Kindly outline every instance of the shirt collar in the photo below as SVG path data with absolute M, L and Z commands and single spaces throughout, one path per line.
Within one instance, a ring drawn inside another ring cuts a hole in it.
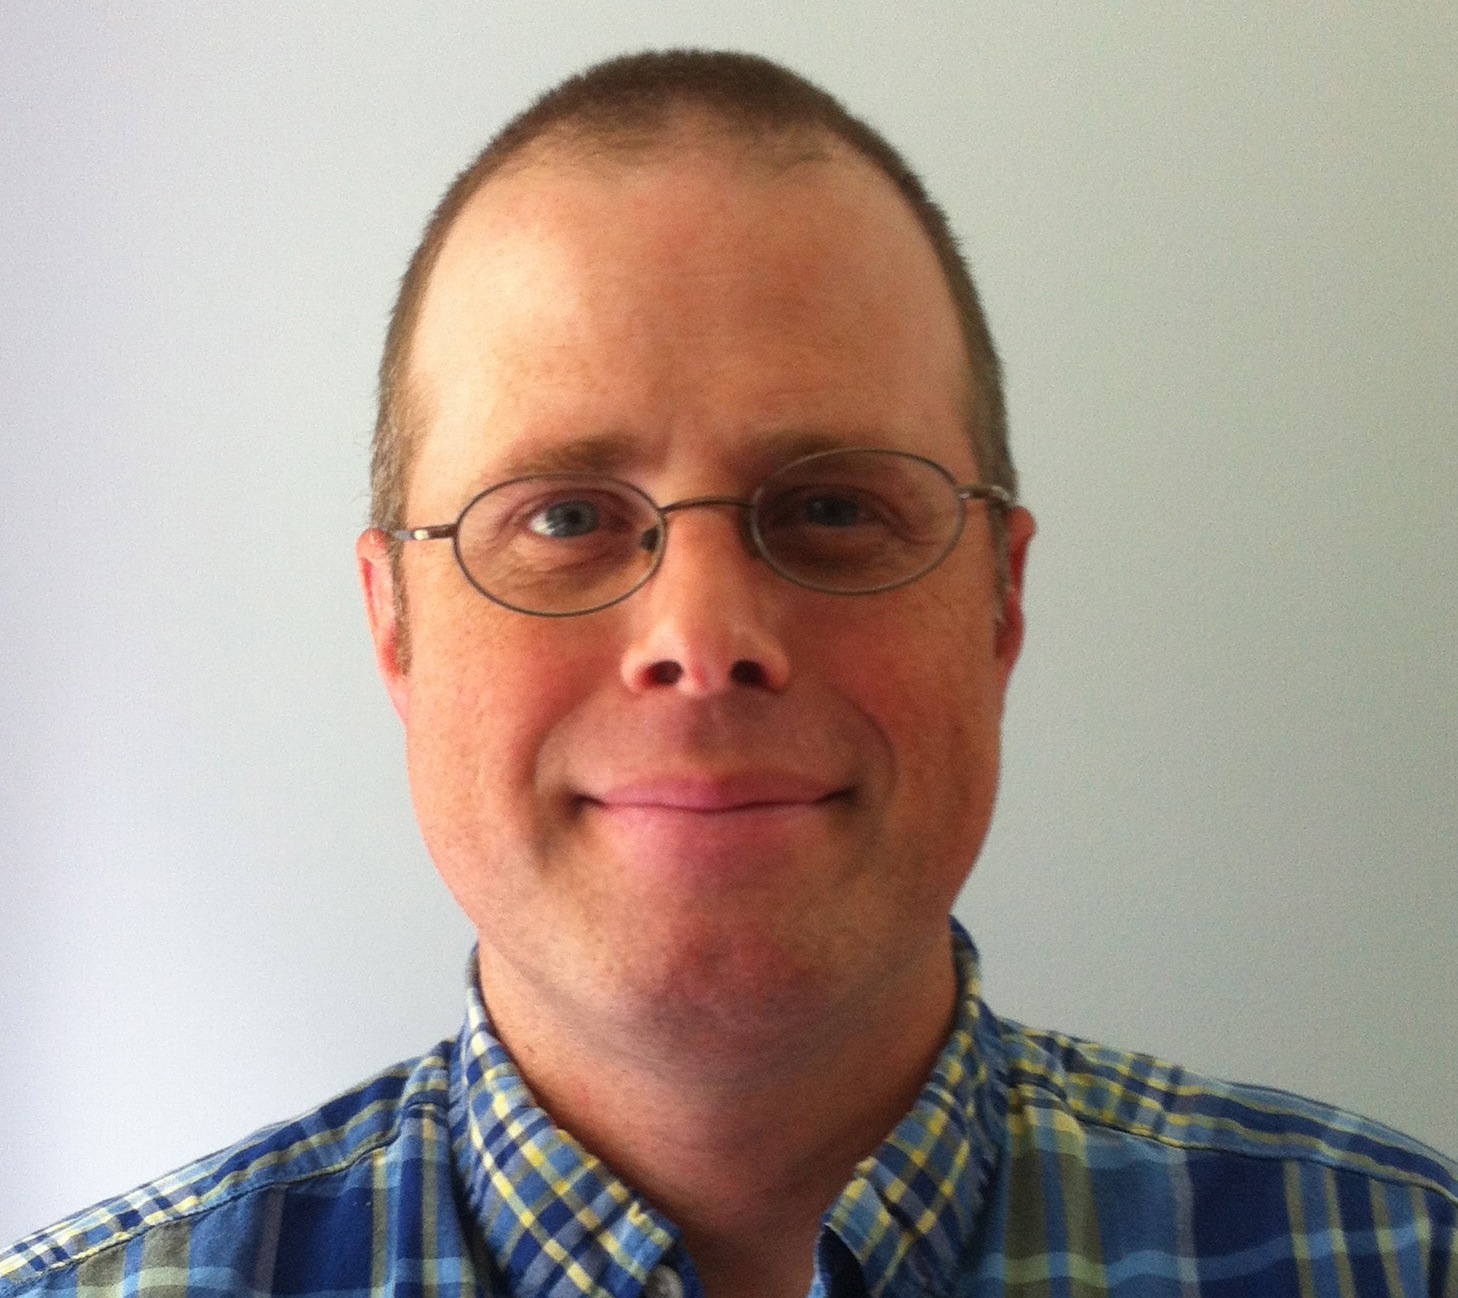
M 875 1298 L 882 1295 L 944 1293 L 951 1288 L 983 1207 L 1006 1133 L 1006 1065 L 995 1021 L 980 1002 L 978 952 L 967 933 L 955 919 L 951 920 L 960 997 L 954 1026 L 917 1101 L 877 1150 L 857 1167 L 854 1177 L 826 1215 L 825 1225 L 860 1263 L 868 1292 Z
M 465 1022 L 452 1054 L 450 1107 L 453 1156 L 467 1205 L 511 1291 L 563 1298 L 604 1291 L 616 1298 L 638 1298 L 648 1275 L 678 1243 L 679 1229 L 640 1198 L 535 1104 L 507 1051 L 495 1035 L 476 985 L 473 952 Z M 1003 1140 L 1006 1118 L 1005 1066 L 995 1026 L 979 1001 L 978 953 L 956 920 L 951 921 L 960 996 L 955 1024 L 917 1101 L 877 1150 L 857 1167 L 855 1175 L 825 1216 L 815 1292 L 830 1293 L 825 1235 L 832 1235 L 859 1264 L 871 1296 L 947 1291 L 969 1244 Z
M 518 1070 L 492 1028 L 475 980 L 476 956 L 471 953 L 467 1015 L 451 1059 L 450 1118 L 454 1162 L 468 1206 L 510 1291 L 562 1298 L 606 1292 L 616 1298 L 636 1298 L 649 1273 L 677 1241 L 678 1229 L 643 1201 L 535 1104 Z

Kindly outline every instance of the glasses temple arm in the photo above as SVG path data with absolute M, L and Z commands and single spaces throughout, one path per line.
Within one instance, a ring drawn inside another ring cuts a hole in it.
M 986 501 L 1004 509 L 1010 509 L 1014 502 L 1010 493 L 1001 487 L 989 484 L 976 484 L 956 487 L 957 494 L 963 500 L 977 499 Z
M 402 541 L 416 541 L 438 539 L 448 539 L 454 536 L 458 526 L 453 523 L 422 527 L 391 530 L 386 531 L 386 535 L 392 539 Z

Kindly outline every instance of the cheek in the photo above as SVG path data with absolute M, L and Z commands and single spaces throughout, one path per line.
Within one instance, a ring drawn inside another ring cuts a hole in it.
M 563 645 L 558 625 L 501 610 L 470 592 L 466 598 L 436 598 L 428 605 L 433 611 L 414 620 L 407 747 L 412 793 L 426 843 L 440 866 L 501 851 L 539 835 L 535 797 L 540 753 L 554 731 L 576 709 L 596 678 L 600 666 L 582 646 Z
M 865 653 L 857 657 L 848 686 L 883 736 L 894 757 L 895 830 L 924 845 L 931 855 L 966 865 L 972 860 L 989 823 L 998 779 L 1003 682 L 994 654 L 995 635 L 991 618 L 953 602 L 936 599 L 932 590 L 916 601 L 904 600 L 880 628 L 867 628 Z
M 928 673 L 919 685 L 910 682 L 882 711 L 898 729 L 887 737 L 897 756 L 898 792 L 908 814 L 925 819 L 945 817 L 950 825 L 969 816 L 980 820 L 984 804 L 990 805 L 997 777 L 1000 738 L 998 717 L 980 690 L 959 688 L 962 684 L 955 670 Z

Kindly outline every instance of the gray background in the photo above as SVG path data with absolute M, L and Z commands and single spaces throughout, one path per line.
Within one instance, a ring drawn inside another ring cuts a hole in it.
M 0 26 L 0 1059 L 0 1236 L 9 1237 L 295 1111 L 454 1029 L 469 935 L 418 844 L 406 794 L 398 726 L 373 675 L 350 549 L 361 520 L 374 364 L 394 286 L 427 212 L 455 169 L 526 98 L 588 60 L 653 43 L 731 44 L 781 57 L 840 93 L 909 152 L 964 235 L 1004 357 L 1025 491 L 1042 522 L 1030 569 L 1028 648 L 1013 690 L 1000 818 L 960 910 L 984 948 L 989 998 L 1006 1013 L 1345 1103 L 1458 1150 L 1455 805 L 1458 801 L 1458 438 L 1458 10 L 1451 4 L 1189 6 L 785 3 L 251 3 L 6 4 Z

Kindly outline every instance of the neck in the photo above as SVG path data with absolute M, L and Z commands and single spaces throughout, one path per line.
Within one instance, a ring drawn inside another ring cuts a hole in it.
M 634 1023 L 631 1032 L 604 1033 L 599 1022 L 563 1021 L 482 950 L 482 978 L 496 1031 L 511 1052 L 535 1098 L 556 1122 L 677 1223 L 710 1298 L 804 1294 L 811 1284 L 820 1219 L 853 1177 L 856 1164 L 875 1150 L 916 1099 L 950 1030 L 955 1011 L 956 983 L 949 937 L 910 962 L 893 984 L 799 1023 L 768 1025 L 751 1040 L 732 1032 L 727 1040 L 696 1031 L 688 1049 L 682 1033 L 655 1020 Z

